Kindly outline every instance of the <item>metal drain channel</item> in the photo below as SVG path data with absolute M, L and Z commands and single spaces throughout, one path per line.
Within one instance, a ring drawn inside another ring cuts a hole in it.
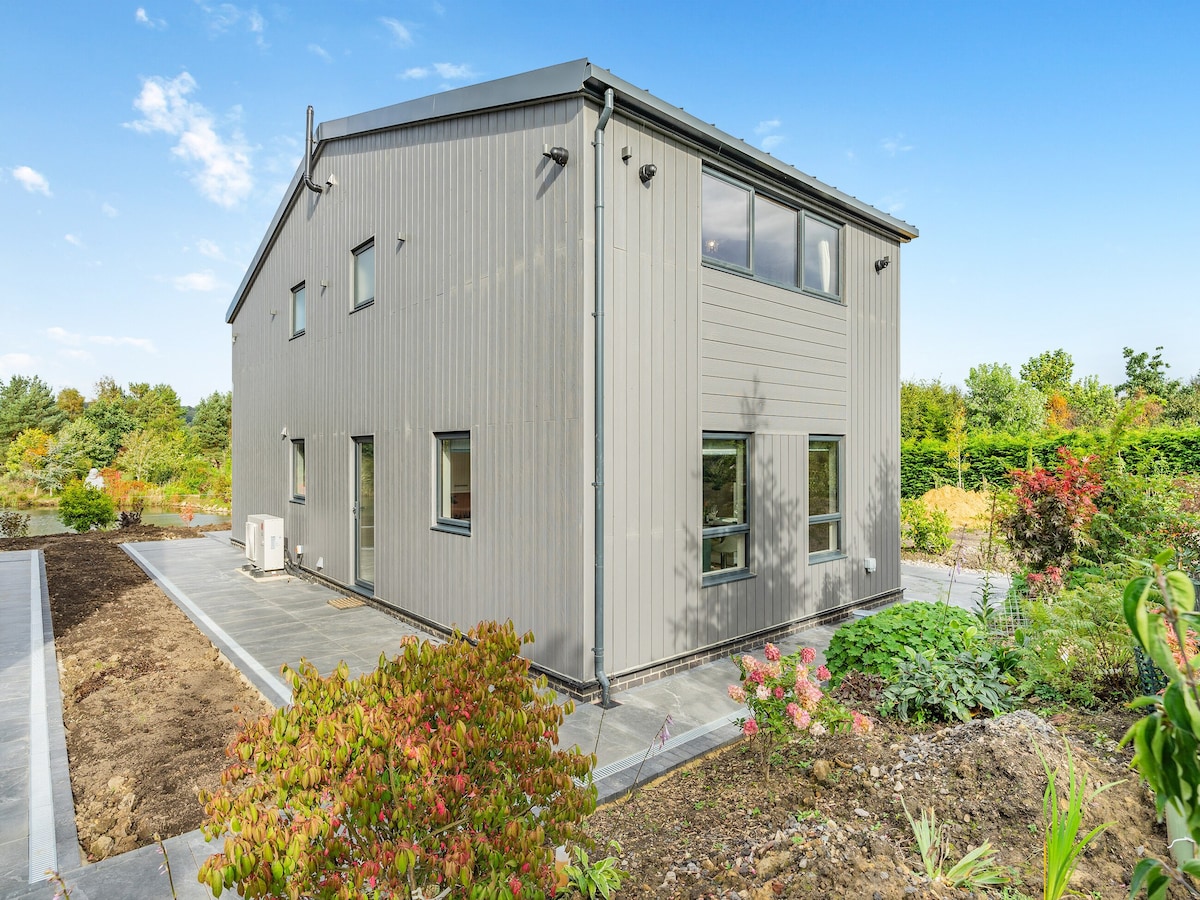
M 41 551 L 30 551 L 30 576 L 30 748 L 29 769 L 30 787 L 28 820 L 29 836 L 29 884 L 35 884 L 47 880 L 49 870 L 58 868 L 49 741 L 49 728 L 46 705 L 45 649 L 41 584 Z
M 690 741 L 707 735 L 744 717 L 744 712 L 734 712 L 711 722 L 698 726 L 669 739 L 661 747 L 656 743 L 651 746 L 649 755 L 644 751 L 631 755 L 593 770 L 593 778 L 597 781 L 637 765 L 662 753 L 683 745 Z

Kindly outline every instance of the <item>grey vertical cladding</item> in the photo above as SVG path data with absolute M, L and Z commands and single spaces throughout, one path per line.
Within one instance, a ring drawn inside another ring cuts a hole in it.
M 262 511 L 286 516 L 289 543 L 305 545 L 304 564 L 348 586 L 353 583 L 353 436 L 374 435 L 376 451 L 376 597 L 445 626 L 470 627 L 483 618 L 512 618 L 518 629 L 535 631 L 534 661 L 573 679 L 586 678 L 583 584 L 585 488 L 580 461 L 585 453 L 584 337 L 592 327 L 582 302 L 588 272 L 582 255 L 589 140 L 578 99 L 566 99 L 365 134 L 326 144 L 313 169 L 319 184 L 332 174 L 338 183 L 323 194 L 299 193 L 234 322 L 234 520 Z M 472 533 L 468 538 L 433 530 L 433 432 L 470 429 L 472 441 Z M 353 248 L 374 235 L 376 246 L 376 302 L 352 313 Z M 306 440 L 308 484 L 306 504 L 289 503 L 290 442 L 279 433 Z M 308 287 L 307 334 L 288 341 L 289 290 L 302 280 Z M 565 169 L 541 157 L 544 144 L 567 146 L 573 157 Z

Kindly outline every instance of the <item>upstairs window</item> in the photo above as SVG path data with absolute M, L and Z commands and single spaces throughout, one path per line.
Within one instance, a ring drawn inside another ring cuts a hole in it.
M 471 445 L 469 432 L 437 434 L 437 523 L 440 528 L 469 534 L 471 525 Z
M 808 463 L 809 547 L 809 561 L 814 562 L 841 557 L 844 553 L 842 482 L 842 441 L 840 437 L 814 436 L 809 439 Z
M 296 337 L 305 333 L 306 323 L 305 290 L 305 285 L 303 282 L 292 289 L 291 294 L 291 337 Z
M 703 435 L 702 450 L 702 510 L 703 514 L 701 571 L 706 584 L 748 574 L 748 546 L 750 531 L 748 512 L 748 436 L 743 434 L 708 434 Z
M 355 309 L 374 303 L 375 295 L 375 247 L 373 238 L 353 251 L 354 259 L 354 270 L 353 303 Z
M 304 503 L 306 496 L 305 440 L 292 440 L 292 460 L 291 475 L 292 500 Z
M 705 261 L 768 282 L 813 293 L 835 300 L 840 299 L 840 226 L 760 193 L 748 186 L 707 170 L 702 174 L 702 256 Z

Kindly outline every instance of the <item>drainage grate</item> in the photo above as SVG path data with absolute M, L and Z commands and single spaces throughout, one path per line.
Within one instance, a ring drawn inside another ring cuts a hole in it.
M 593 770 L 593 778 L 597 781 L 640 764 L 645 759 L 651 759 L 662 753 L 709 734 L 735 722 L 738 718 L 744 718 L 744 712 L 735 712 L 708 723 L 689 730 L 669 739 L 661 747 L 656 743 L 652 744 L 648 757 L 645 751 L 630 755 L 622 759 Z
M 364 606 L 365 602 L 360 598 L 346 596 L 346 597 L 333 598 L 328 601 L 328 605 L 338 609 L 347 609 Z

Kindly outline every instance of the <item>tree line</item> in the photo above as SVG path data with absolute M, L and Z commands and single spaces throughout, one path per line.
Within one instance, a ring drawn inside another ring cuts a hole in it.
M 163 499 L 197 495 L 228 503 L 230 477 L 231 392 L 213 392 L 194 407 L 183 407 L 175 390 L 166 384 L 131 383 L 125 388 L 106 376 L 96 383 L 90 400 L 74 387 L 63 388 L 56 394 L 38 376 L 15 375 L 6 382 L 0 379 L 0 461 L 9 505 L 26 490 L 53 495 L 94 468 L 105 471 L 108 481 L 124 482 L 125 491 L 140 490 Z

